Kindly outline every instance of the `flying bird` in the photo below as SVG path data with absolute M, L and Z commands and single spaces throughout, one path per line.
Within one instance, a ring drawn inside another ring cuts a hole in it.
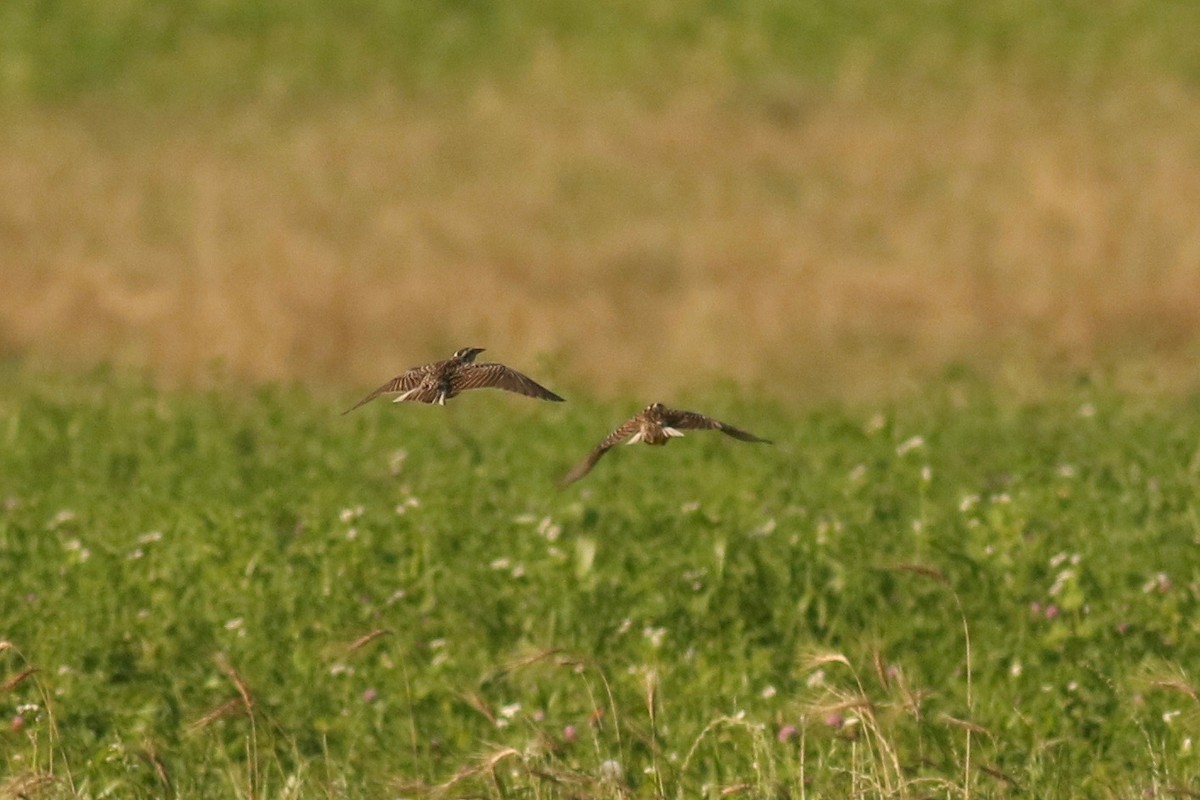
M 413 367 L 376 389 L 342 414 L 346 414 L 382 395 L 397 395 L 392 402 L 417 402 L 444 405 L 447 400 L 466 390 L 484 388 L 497 388 L 540 399 L 561 402 L 565 400 L 518 371 L 498 363 L 476 363 L 475 359 L 485 348 L 467 347 L 459 350 L 447 359 Z
M 672 438 L 685 436 L 681 430 L 717 430 L 742 441 L 771 444 L 770 441 L 720 421 L 695 412 L 670 409 L 659 403 L 653 403 L 625 422 L 605 437 L 587 457 L 580 462 L 561 480 L 560 485 L 565 487 L 585 476 L 606 452 L 624 440 L 628 439 L 627 445 L 642 442 L 649 445 L 664 445 Z

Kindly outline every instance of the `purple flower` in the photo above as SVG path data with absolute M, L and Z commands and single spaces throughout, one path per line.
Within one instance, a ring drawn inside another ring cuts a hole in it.
M 367 703 L 372 703 L 376 701 L 378 697 L 377 691 L 373 688 L 367 688 L 362 694 L 363 701 Z
M 787 724 L 780 727 L 777 733 L 777 741 L 784 743 L 790 740 L 796 736 L 798 732 L 796 726 L 789 724 Z

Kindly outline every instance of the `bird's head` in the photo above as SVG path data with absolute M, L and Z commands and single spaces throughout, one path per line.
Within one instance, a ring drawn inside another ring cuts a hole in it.
M 464 363 L 469 363 L 473 362 L 479 353 L 483 352 L 486 348 L 472 347 L 466 347 L 455 352 L 453 358 Z
M 645 412 L 657 414 L 662 412 L 666 409 L 662 403 L 656 402 L 646 407 Z

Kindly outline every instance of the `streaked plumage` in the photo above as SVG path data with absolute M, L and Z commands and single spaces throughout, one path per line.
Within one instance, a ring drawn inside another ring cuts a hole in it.
M 743 441 L 762 443 L 772 442 L 717 420 L 695 412 L 670 409 L 659 403 L 653 403 L 615 429 L 583 460 L 576 465 L 561 481 L 560 485 L 565 486 L 585 476 L 605 453 L 614 446 L 627 439 L 627 445 L 642 442 L 649 445 L 664 445 L 672 438 L 683 436 L 682 430 L 716 430 Z
M 416 402 L 444 404 L 446 400 L 454 397 L 463 391 L 484 388 L 497 388 L 539 399 L 561 402 L 565 400 L 518 371 L 497 363 L 475 363 L 475 359 L 485 348 L 468 347 L 461 349 L 448 359 L 413 367 L 379 387 L 342 414 L 348 413 L 382 395 L 398 395 L 392 402 Z

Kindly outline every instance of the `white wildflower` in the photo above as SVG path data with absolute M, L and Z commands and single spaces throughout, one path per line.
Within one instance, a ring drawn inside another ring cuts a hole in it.
M 924 447 L 925 443 L 923 436 L 918 435 L 914 435 L 897 446 L 896 451 L 897 456 L 902 456 L 916 449 Z
M 1158 572 L 1153 576 L 1143 585 L 1142 590 L 1145 593 L 1156 591 L 1160 593 L 1165 593 L 1171 588 L 1172 583 L 1168 575 L 1164 572 Z
M 624 781 L 624 769 L 620 762 L 612 759 L 607 759 L 599 765 L 599 774 L 601 781 L 608 783 L 620 783 Z
M 547 541 L 554 542 L 558 540 L 562 532 L 562 526 L 553 522 L 553 521 L 548 515 L 539 522 L 537 529 L 538 533 L 544 537 Z
M 77 538 L 73 538 L 64 543 L 64 548 L 70 552 L 74 552 L 79 562 L 86 562 L 90 557 L 90 549 L 84 546 L 81 540 Z
M 776 520 L 773 518 L 769 518 L 759 526 L 751 532 L 751 536 L 762 537 L 768 536 L 775 531 L 777 524 Z
M 1048 590 L 1048 594 L 1053 597 L 1058 595 L 1068 583 L 1074 579 L 1077 574 L 1075 570 L 1069 568 L 1060 571 L 1056 576 L 1055 581 Z
M 666 627 L 660 627 L 646 626 L 643 630 L 643 635 L 649 642 L 653 648 L 660 648 L 667 632 Z

